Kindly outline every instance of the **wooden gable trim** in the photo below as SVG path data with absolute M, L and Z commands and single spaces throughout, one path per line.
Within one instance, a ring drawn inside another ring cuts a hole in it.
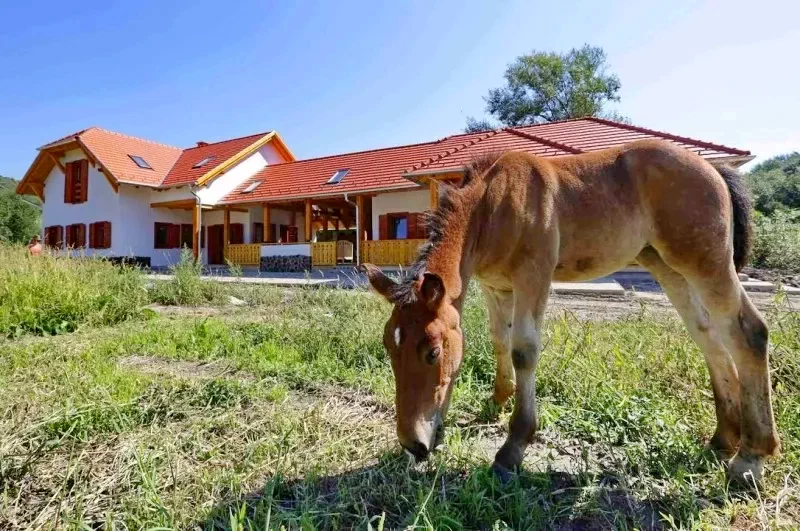
M 272 131 L 215 167 L 210 170 L 196 180 L 197 186 L 206 186 L 212 181 L 268 143 L 274 140 L 276 141 L 276 147 L 288 161 L 292 161 L 296 160 L 293 154 L 291 153 L 275 131 Z

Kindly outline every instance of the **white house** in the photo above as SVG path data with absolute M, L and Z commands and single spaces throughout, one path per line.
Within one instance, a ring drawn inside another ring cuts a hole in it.
M 213 143 L 197 142 L 196 146 L 183 149 L 92 127 L 44 145 L 17 188 L 18 193 L 36 193 L 43 201 L 43 238 L 47 247 L 82 249 L 83 254 L 133 258 L 157 268 L 177 262 L 181 247 L 190 248 L 205 264 L 222 264 L 227 261 L 276 270 L 302 270 L 310 267 L 333 266 L 345 259 L 362 260 L 383 265 L 407 265 L 426 236 L 421 214 L 437 203 L 439 182 L 459 179 L 467 162 L 479 154 L 514 149 L 545 156 L 556 156 L 597 150 L 645 138 L 658 138 L 674 142 L 712 161 L 739 165 L 754 158 L 746 151 L 597 118 L 582 119 L 456 135 L 429 142 L 302 160 L 297 160 L 275 131 Z

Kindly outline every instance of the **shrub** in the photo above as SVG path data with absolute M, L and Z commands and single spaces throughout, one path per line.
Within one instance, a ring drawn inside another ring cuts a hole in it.
M 152 300 L 161 304 L 170 305 L 197 305 L 220 301 L 225 293 L 224 287 L 217 282 L 202 280 L 202 264 L 194 259 L 190 250 L 184 248 L 178 263 L 171 266 L 172 279 L 154 284 L 150 291 Z
M 754 266 L 791 272 L 800 272 L 800 210 L 776 210 L 770 217 L 756 212 L 755 221 L 755 237 L 752 262 Z
M 105 260 L 88 258 L 78 256 L 58 257 L 46 254 L 38 257 L 30 256 L 23 246 L 0 245 L 0 334 L 7 336 L 16 336 L 26 333 L 47 335 L 73 331 L 81 324 L 114 324 L 140 314 L 140 309 L 147 300 L 141 273 L 133 268 L 115 266 Z

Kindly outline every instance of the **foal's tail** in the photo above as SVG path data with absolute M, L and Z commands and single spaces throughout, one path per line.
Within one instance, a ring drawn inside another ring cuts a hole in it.
M 728 187 L 733 209 L 733 241 L 734 253 L 733 260 L 737 272 L 747 264 L 752 246 L 752 222 L 751 218 L 752 204 L 747 187 L 741 174 L 731 166 L 723 165 L 716 168 Z

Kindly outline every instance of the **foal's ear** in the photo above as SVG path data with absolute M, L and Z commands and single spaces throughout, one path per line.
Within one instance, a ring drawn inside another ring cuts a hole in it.
M 436 274 L 427 272 L 422 277 L 419 289 L 420 296 L 421 298 L 431 310 L 436 310 L 444 298 L 445 292 L 445 288 L 442 278 Z
M 362 265 L 362 271 L 366 274 L 373 289 L 385 298 L 390 302 L 393 302 L 393 296 L 398 284 L 382 272 L 381 269 L 374 265 L 366 263 Z

